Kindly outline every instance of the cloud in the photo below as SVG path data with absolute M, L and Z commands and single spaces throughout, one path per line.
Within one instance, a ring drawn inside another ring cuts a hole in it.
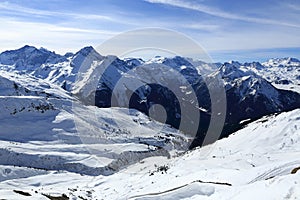
M 34 9 L 7 2 L 0 2 L 0 9 L 11 11 L 15 14 L 20 13 L 38 16 L 43 16 L 58 17 L 56 16 L 67 17 L 83 19 L 102 20 L 110 21 L 114 21 L 116 20 L 112 18 L 109 16 L 102 15 L 88 14 L 83 14 L 63 12 L 50 11 L 46 10 Z
M 300 5 L 290 4 L 286 4 L 287 7 L 292 9 L 296 11 L 300 11 Z
M 300 36 L 299 31 L 295 30 L 289 32 L 288 36 L 285 31 L 274 28 L 275 29 L 261 30 L 249 30 L 245 32 L 225 32 L 220 35 L 209 36 L 211 35 L 203 34 L 195 35 L 194 38 L 196 40 L 202 45 L 204 46 L 206 50 L 211 51 L 225 51 L 230 50 L 234 51 L 254 49 L 279 48 L 292 48 L 300 46 Z
M 223 18 L 228 19 L 237 20 L 256 23 L 263 24 L 277 25 L 293 27 L 300 28 L 300 25 L 287 22 L 263 18 L 244 16 L 231 13 L 212 7 L 204 5 L 204 4 L 195 3 L 187 1 L 179 0 L 143 0 L 150 3 L 163 4 L 191 10 L 193 10 L 204 13 L 209 15 Z
M 70 51 L 74 52 L 83 47 L 89 45 L 96 47 L 101 43 L 114 36 L 122 32 L 137 28 L 150 27 L 160 27 L 173 29 L 188 35 L 202 45 L 208 51 L 237 51 L 250 49 L 273 48 L 288 48 L 300 46 L 300 25 L 297 21 L 299 5 L 295 4 L 279 3 L 278 1 L 275 6 L 260 7 L 249 7 L 249 12 L 255 11 L 257 15 L 238 14 L 243 12 L 240 10 L 231 13 L 223 8 L 221 4 L 215 5 L 219 7 L 207 6 L 204 1 L 185 0 L 143 0 L 154 4 L 148 6 L 150 11 L 146 12 L 142 8 L 140 9 L 129 7 L 117 7 L 119 12 L 112 10 L 112 7 L 101 3 L 101 9 L 107 9 L 105 13 L 96 14 L 79 12 L 74 12 L 66 7 L 60 6 L 61 9 L 66 9 L 61 11 L 34 9 L 25 4 L 20 5 L 7 2 L 0 1 L 0 22 L 1 26 L 0 37 L 1 46 L 0 51 L 17 48 L 27 44 L 39 47 L 40 46 L 63 53 Z M 181 8 L 174 14 L 172 9 L 157 9 L 162 4 Z M 162 37 L 158 35 L 154 39 L 164 38 L 157 41 L 162 43 L 171 37 Z M 272 18 L 260 18 L 256 16 L 272 14 Z M 202 18 L 198 17 L 202 12 L 207 15 Z M 266 10 L 271 10 L 278 14 L 267 13 Z M 74 4 L 74 10 L 79 9 Z M 288 23 L 280 21 L 286 19 Z M 281 19 L 277 21 L 273 19 L 277 18 L 276 17 Z M 273 26 L 265 26 L 266 23 Z M 243 22 L 251 22 L 251 24 Z
M 48 30 L 54 32 L 63 32 L 68 33 L 72 32 L 75 33 L 85 33 L 98 34 L 111 36 L 116 34 L 120 32 L 118 32 L 105 30 L 89 29 L 84 29 L 69 27 L 58 26 L 58 25 L 53 26 L 46 25 L 48 26 Z
M 118 32 L 102 30 L 92 29 L 83 29 L 71 27 L 67 27 L 63 26 L 45 23 L 20 21 L 10 18 L 1 18 L 0 21 L 1 26 L 1 30 L 6 30 L 0 32 L 0 42 L 1 44 L 0 51 L 11 49 L 18 48 L 26 44 L 35 45 L 33 46 L 43 47 L 55 50 L 62 54 L 69 51 L 73 51 L 74 52 L 83 47 L 89 45 L 97 46 L 98 45 L 105 40 L 117 34 Z
M 181 26 L 184 28 L 199 30 L 210 31 L 215 31 L 219 29 L 220 27 L 219 25 L 213 24 L 208 24 L 192 23 L 189 23 L 180 25 Z

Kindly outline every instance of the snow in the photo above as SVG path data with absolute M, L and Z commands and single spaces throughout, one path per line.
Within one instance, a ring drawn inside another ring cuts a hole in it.
M 162 156 L 154 156 L 143 159 L 124 168 L 119 171 L 108 176 L 98 175 L 80 175 L 75 171 L 70 173 L 70 169 L 57 171 L 47 165 L 54 162 L 56 157 L 67 159 L 67 162 L 78 163 L 94 168 L 105 165 L 105 161 L 95 155 L 93 151 L 88 151 L 86 144 L 65 144 L 58 141 L 49 142 L 37 141 L 19 142 L 1 141 L 1 146 L 26 158 L 21 167 L 14 167 L 5 163 L 2 157 L 2 180 L 0 184 L 0 196 L 13 198 L 26 199 L 26 197 L 14 193 L 13 189 L 29 192 L 33 198 L 43 198 L 43 194 L 59 195 L 64 194 L 75 199 L 80 196 L 90 199 L 99 198 L 108 199 L 251 199 L 255 198 L 274 199 L 292 199 L 299 196 L 299 187 L 300 173 L 291 174 L 292 169 L 300 166 L 300 144 L 299 120 L 300 110 L 293 111 L 263 118 L 248 125 L 243 129 L 211 145 L 193 150 L 180 155 L 169 158 Z M 107 143 L 108 144 L 93 147 L 101 152 L 101 148 L 110 149 L 116 153 L 121 149 L 125 150 L 145 150 L 142 145 L 122 144 L 117 144 L 117 148 L 113 150 L 115 145 Z M 28 157 L 32 161 L 38 159 L 29 157 L 29 155 L 39 155 L 43 167 L 50 168 L 50 171 L 31 168 L 26 168 L 24 162 Z M 115 108 L 117 118 L 127 112 Z M 166 172 L 157 171 L 158 166 L 169 166 Z M 58 122 L 62 122 L 67 115 L 59 116 Z M 41 158 L 51 158 L 49 164 Z M 110 109 L 103 109 L 108 114 Z M 103 114 L 104 119 L 108 115 Z
M 148 194 L 141 196 L 137 196 L 134 199 L 139 200 L 150 200 L 154 199 L 161 200 L 174 200 L 189 199 L 192 197 L 198 196 L 198 198 L 200 198 L 204 196 L 209 196 L 213 194 L 215 190 L 214 187 L 210 186 L 204 186 L 198 183 L 190 183 L 192 184 L 185 185 L 178 188 L 174 188 L 170 190 L 162 192 L 156 193 Z M 132 196 L 131 198 L 132 200 L 134 198 Z
M 44 49 L 38 49 L 27 46 L 19 52 L 26 54 L 50 55 L 50 61 L 39 66 L 30 65 L 29 72 L 21 63 L 18 67 L 10 65 L 15 58 L 12 51 L 7 52 L 0 57 L 0 182 L 0 197 L 7 199 L 48 199 L 45 195 L 58 197 L 64 194 L 71 199 L 213 199 L 297 199 L 300 195 L 300 171 L 292 174 L 292 170 L 300 167 L 300 109 L 264 117 L 247 125 L 242 129 L 225 138 L 205 147 L 185 151 L 191 140 L 177 130 L 153 120 L 138 111 L 121 108 L 100 108 L 83 105 L 67 90 L 73 87 L 77 94 L 94 85 L 83 84 L 95 76 L 88 67 L 75 82 L 76 72 L 84 61 L 86 66 L 101 67 L 103 62 L 109 62 L 115 57 L 104 57 L 98 54 L 90 47 L 85 48 L 76 54 L 61 57 Z M 210 76 L 222 75 L 228 87 L 240 86 L 247 83 L 245 90 L 241 90 L 241 96 L 247 93 L 254 95 L 260 91 L 276 101 L 276 94 L 267 82 L 260 78 L 265 78 L 277 87 L 283 87 L 282 83 L 274 83 L 278 79 L 289 79 L 286 89 L 296 90 L 299 83 L 299 60 L 288 58 L 286 59 L 274 59 L 262 64 L 258 63 L 244 64 L 232 61 Z M 157 57 L 145 62 L 139 59 L 125 59 L 129 66 L 144 64 L 150 67 L 160 63 L 166 63 L 178 70 L 187 70 L 194 64 L 197 73 L 207 74 L 214 70 L 214 65 L 188 59 L 189 64 L 180 57 L 170 58 Z M 114 83 L 117 74 L 125 74 L 120 59 L 105 80 Z M 173 74 L 168 70 L 156 70 L 157 82 L 163 83 L 169 77 L 162 74 Z M 146 68 L 139 68 L 140 80 L 147 74 Z M 190 91 L 186 85 L 181 84 L 181 89 L 189 95 Z M 25 196 L 13 190 L 27 192 L 32 196 Z M 65 79 L 69 88 L 63 89 L 61 87 Z M 85 55 L 92 51 L 91 58 L 85 60 Z M 131 74 L 127 73 L 124 79 L 129 79 Z M 206 108 L 198 107 L 202 111 L 207 112 Z M 202 72 L 199 66 L 206 66 Z M 264 90 L 259 90 L 255 87 L 263 87 Z M 33 61 L 38 57 L 32 56 Z M 161 77 L 167 78 L 161 81 Z
M 300 61 L 294 58 L 283 58 L 279 59 L 272 59 L 268 61 L 261 64 L 257 63 L 252 63 L 252 67 L 251 65 L 246 67 L 248 69 L 253 71 L 261 76 L 265 78 L 270 82 L 277 88 L 281 89 L 294 91 L 300 93 Z

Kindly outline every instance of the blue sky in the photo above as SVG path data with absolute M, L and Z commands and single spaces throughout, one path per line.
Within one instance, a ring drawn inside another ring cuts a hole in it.
M 34 45 L 38 47 L 42 46 L 60 53 L 64 53 L 68 51 L 76 51 L 87 45 L 97 46 L 106 40 L 120 33 L 134 29 L 148 27 L 158 27 L 170 29 L 181 32 L 192 38 L 204 48 L 215 61 L 237 60 L 242 61 L 263 61 L 273 57 L 293 57 L 300 58 L 300 1 L 292 0 L 253 0 L 249 1 L 239 0 L 111 0 L 91 0 L 87 1 L 77 0 L 16 0 L 4 1 L 0 0 L 0 19 L 1 29 L 0 33 L 1 51 L 18 48 L 26 44 Z

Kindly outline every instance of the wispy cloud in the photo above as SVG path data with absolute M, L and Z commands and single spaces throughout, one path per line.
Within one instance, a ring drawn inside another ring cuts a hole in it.
M 287 6 L 287 7 L 292 9 L 296 11 L 300 11 L 300 5 L 298 5 L 289 3 L 285 5 Z
M 72 13 L 64 12 L 49 11 L 47 10 L 34 9 L 26 7 L 11 3 L 7 2 L 0 2 L 0 9 L 11 11 L 16 14 L 19 13 L 27 14 L 37 16 L 44 16 L 57 17 L 59 16 L 64 17 L 68 17 L 82 19 L 105 20 L 110 21 L 116 21 L 112 17 L 103 15 L 87 14 Z
M 83 47 L 89 45 L 97 46 L 98 45 L 105 40 L 117 34 L 118 32 L 102 30 L 94 29 L 83 29 L 71 27 L 67 27 L 63 26 L 45 23 L 35 22 L 18 21 L 14 19 L 8 18 L 0 18 L 1 29 L 6 31 L 0 31 L 0 44 L 1 42 L 0 50 L 1 52 L 9 49 L 18 48 L 26 44 L 44 47 L 55 50 L 62 54 L 69 51 L 73 51 L 74 52 Z
M 90 29 L 84 29 L 71 27 L 57 26 L 59 25 L 52 26 L 54 25 L 50 26 L 48 24 L 48 30 L 50 31 L 57 32 L 61 32 L 84 33 L 98 34 L 111 36 L 114 35 L 118 34 L 120 32 L 106 30 Z M 38 23 L 37 25 L 39 25 Z
M 186 23 L 188 24 L 184 24 L 180 25 L 180 26 L 185 28 L 198 30 L 211 31 L 215 31 L 219 29 L 220 27 L 219 25 L 215 24 L 208 24 L 192 23 Z
M 178 0 L 145 0 L 146 2 L 160 4 L 164 4 L 168 5 L 196 11 L 204 13 L 210 15 L 227 19 L 239 20 L 249 22 L 264 24 L 279 25 L 284 26 L 295 27 L 300 28 L 300 25 L 287 22 L 270 19 L 264 18 L 252 17 L 230 13 L 219 9 L 201 4 L 188 1 Z

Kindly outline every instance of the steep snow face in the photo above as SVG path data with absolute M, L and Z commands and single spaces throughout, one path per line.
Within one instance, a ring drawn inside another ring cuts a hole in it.
M 67 55 L 66 61 L 58 63 L 52 64 L 47 62 L 45 63 L 33 73 L 34 76 L 48 80 L 51 82 L 59 85 L 66 90 L 70 91 L 74 85 L 76 81 L 77 76 L 80 69 L 85 73 L 95 61 L 100 61 L 105 58 L 99 54 L 91 47 L 85 47 L 73 55 Z
M 0 55 L 0 64 L 2 64 L 0 67 L 5 70 L 15 71 L 19 73 L 29 73 L 38 78 L 47 80 L 52 83 L 56 84 L 69 91 L 73 86 L 77 76 L 80 68 L 84 71 L 88 69 L 94 61 L 100 61 L 105 58 L 99 54 L 91 47 L 86 47 L 82 49 L 75 54 L 69 53 L 64 56 L 59 55 L 42 48 L 37 50 L 35 47 L 25 46 L 17 50 L 8 51 L 4 52 Z
M 93 47 L 89 46 L 82 49 L 78 52 L 72 57 L 72 60 L 70 64 L 73 68 L 73 73 L 77 73 L 80 67 L 84 68 L 88 68 L 92 63 L 93 61 L 98 60 L 103 60 L 104 57 L 99 54 L 95 51 Z

